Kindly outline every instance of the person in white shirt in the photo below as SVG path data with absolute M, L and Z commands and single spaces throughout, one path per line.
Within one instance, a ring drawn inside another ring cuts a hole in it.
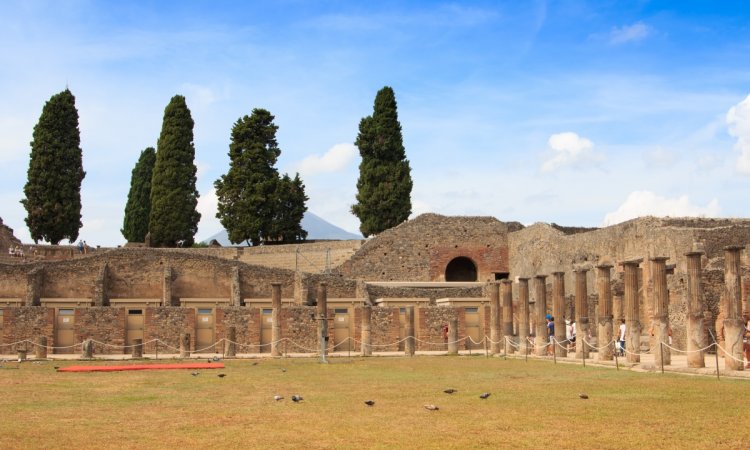
M 625 352 L 626 329 L 625 319 L 622 319 L 619 328 L 618 340 L 619 350 L 620 356 L 624 356 Z

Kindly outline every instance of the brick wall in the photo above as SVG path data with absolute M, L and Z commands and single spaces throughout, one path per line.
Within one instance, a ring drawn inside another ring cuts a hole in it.
M 3 308 L 3 344 L 9 344 L 24 340 L 28 340 L 35 342 L 38 337 L 43 336 L 47 338 L 48 345 L 54 345 L 54 311 L 52 308 L 40 307 L 11 307 L 9 308 Z M 4 346 L 0 349 L 0 353 L 7 354 L 13 354 L 17 350 L 17 346 Z M 31 344 L 26 344 L 28 352 L 33 352 L 34 348 Z
M 195 349 L 195 310 L 192 308 L 170 307 L 150 307 L 145 309 L 144 328 L 144 343 L 155 339 L 159 339 L 173 348 L 165 348 L 160 344 L 160 352 L 169 353 L 173 353 L 177 352 L 174 348 L 179 348 L 181 333 L 189 333 L 191 342 L 190 346 L 191 350 Z M 144 352 L 154 352 L 155 348 L 155 343 L 145 345 Z
M 80 343 L 87 339 L 90 339 L 111 345 L 94 344 L 94 354 L 106 354 L 123 353 L 123 349 L 120 346 L 125 346 L 126 320 L 127 309 L 121 308 L 97 307 L 89 308 L 76 308 L 74 312 L 75 316 L 75 324 L 74 329 L 75 343 Z

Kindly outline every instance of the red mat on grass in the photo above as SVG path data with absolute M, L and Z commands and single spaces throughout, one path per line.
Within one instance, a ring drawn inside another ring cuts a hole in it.
M 177 363 L 173 364 L 141 364 L 94 366 L 71 366 L 57 369 L 58 372 L 107 372 L 118 371 L 141 370 L 159 370 L 182 369 L 219 369 L 225 367 L 223 363 Z

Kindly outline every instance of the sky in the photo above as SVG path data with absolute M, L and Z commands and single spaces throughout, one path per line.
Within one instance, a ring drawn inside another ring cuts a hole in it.
M 200 220 L 197 241 L 220 231 L 213 182 L 227 172 L 231 125 L 255 108 L 266 108 L 274 115 L 281 154 L 276 167 L 283 173 L 299 173 L 306 186 L 310 211 L 349 231 L 358 231 L 359 220 L 349 212 L 355 198 L 360 156 L 354 144 L 360 119 L 371 114 L 375 95 L 384 85 L 394 88 L 406 152 L 413 173 L 412 217 L 424 213 L 493 216 L 502 221 L 544 222 L 570 226 L 605 226 L 643 215 L 674 216 L 748 217 L 746 202 L 750 180 L 750 2 L 645 1 L 322 1 L 63 1 L 0 1 L 0 179 L 0 217 L 23 242 L 30 242 L 22 201 L 33 130 L 47 99 L 68 87 L 76 97 L 84 168 L 81 238 L 91 245 L 114 246 L 125 242 L 120 233 L 132 170 L 143 148 L 157 145 L 164 109 L 173 95 L 184 95 L 193 117 Z

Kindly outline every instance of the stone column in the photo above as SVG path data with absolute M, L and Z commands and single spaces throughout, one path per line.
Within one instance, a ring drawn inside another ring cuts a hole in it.
M 564 319 L 565 299 L 564 272 L 558 271 L 553 273 L 553 293 L 552 302 L 553 300 L 552 314 L 555 319 L 555 343 L 554 350 L 557 357 L 567 357 L 567 347 L 568 343 L 566 339 L 566 331 Z
M 131 353 L 131 357 L 134 358 L 142 358 L 143 356 L 143 340 L 141 339 L 134 339 L 132 348 Z
M 236 357 L 236 329 L 233 325 L 226 328 L 226 335 L 224 343 L 224 357 Z
M 613 358 L 613 347 L 611 343 L 613 339 L 613 318 L 612 307 L 611 276 L 612 264 L 601 264 L 596 267 L 597 271 L 597 290 L 599 301 L 598 330 L 598 344 L 599 348 L 598 355 L 599 360 L 611 361 Z
M 655 343 L 653 351 L 655 365 L 660 368 L 662 364 L 667 365 L 671 364 L 671 352 L 667 346 L 669 343 L 669 326 L 668 309 L 669 301 L 667 285 L 666 268 L 666 261 L 670 258 L 666 257 L 655 257 L 650 258 L 651 264 L 651 275 L 653 282 L 653 309 L 654 313 L 653 318 L 652 331 Z
M 180 358 L 190 358 L 190 334 L 186 333 L 180 333 Z
M 740 263 L 741 251 L 745 248 L 741 246 L 729 246 L 724 248 L 725 262 L 725 283 L 724 294 L 726 311 L 724 320 L 725 358 L 725 368 L 731 370 L 744 370 L 743 338 L 745 331 L 745 325 L 742 319 L 742 309 Z
M 688 309 L 687 318 L 687 363 L 689 368 L 701 368 L 705 367 L 705 362 L 704 353 L 701 349 L 706 341 L 703 320 L 703 306 L 704 302 L 702 285 L 701 281 L 702 275 L 701 259 L 704 252 L 698 251 L 692 251 L 685 254 L 687 258 L 687 273 L 688 277 L 687 290 L 687 305 Z
M 576 278 L 575 308 L 576 322 L 576 358 L 587 358 L 589 355 L 589 348 L 585 341 L 588 340 L 589 329 L 587 279 L 587 273 L 588 269 L 582 268 L 574 271 Z
M 500 317 L 501 313 L 500 304 L 499 283 L 494 282 L 489 285 L 490 297 L 490 352 L 493 354 L 498 354 L 501 352 L 502 344 L 502 336 L 500 330 Z
M 622 262 L 624 270 L 624 315 L 626 323 L 626 357 L 628 362 L 633 363 L 640 363 L 640 347 L 641 329 L 639 305 L 638 266 L 644 259 L 635 259 Z
M 277 357 L 282 356 L 281 345 L 281 310 L 282 306 L 281 297 L 281 283 L 271 283 L 272 289 L 272 321 L 271 352 L 272 356 Z
M 546 301 L 546 275 L 537 275 L 535 278 L 535 316 L 536 320 L 535 329 L 536 333 L 535 348 L 535 354 L 538 356 L 543 356 L 547 355 L 548 331 L 546 323 L 547 308 Z
M 44 271 L 43 267 L 37 267 L 28 272 L 26 277 L 27 281 L 26 290 L 25 306 L 40 306 L 44 282 Z
M 371 322 L 372 312 L 372 306 L 366 305 L 361 308 L 362 315 L 361 332 L 361 348 L 362 356 L 371 356 L 372 354 Z
M 512 280 L 503 279 L 501 283 L 502 311 L 502 329 L 503 339 L 507 339 L 508 343 L 503 342 L 503 347 L 506 348 L 508 353 L 513 353 L 515 349 L 512 344 L 513 342 L 513 318 L 512 295 Z
M 458 319 L 455 315 L 449 319 L 448 342 L 448 349 L 447 353 L 450 355 L 458 355 Z
M 529 348 L 529 293 L 528 282 L 529 278 L 518 278 L 519 288 L 519 307 L 518 328 L 519 352 L 524 355 L 528 354 Z
M 45 336 L 41 336 L 36 339 L 35 353 L 35 357 L 37 360 L 46 359 L 47 357 L 47 339 Z
M 241 280 L 239 267 L 233 267 L 231 273 L 231 280 L 230 303 L 233 306 L 242 306 Z
M 162 306 L 172 306 L 172 268 L 169 266 L 165 266 L 163 273 L 163 291 Z
M 414 356 L 416 347 L 415 332 L 415 321 L 414 323 L 415 315 L 414 306 L 409 306 L 405 308 L 405 338 L 406 338 L 404 347 L 406 356 Z
M 327 285 L 325 282 L 321 282 L 318 286 L 317 295 L 317 303 L 318 327 L 318 340 L 321 362 L 327 362 L 327 355 L 329 336 L 328 337 L 327 304 Z

